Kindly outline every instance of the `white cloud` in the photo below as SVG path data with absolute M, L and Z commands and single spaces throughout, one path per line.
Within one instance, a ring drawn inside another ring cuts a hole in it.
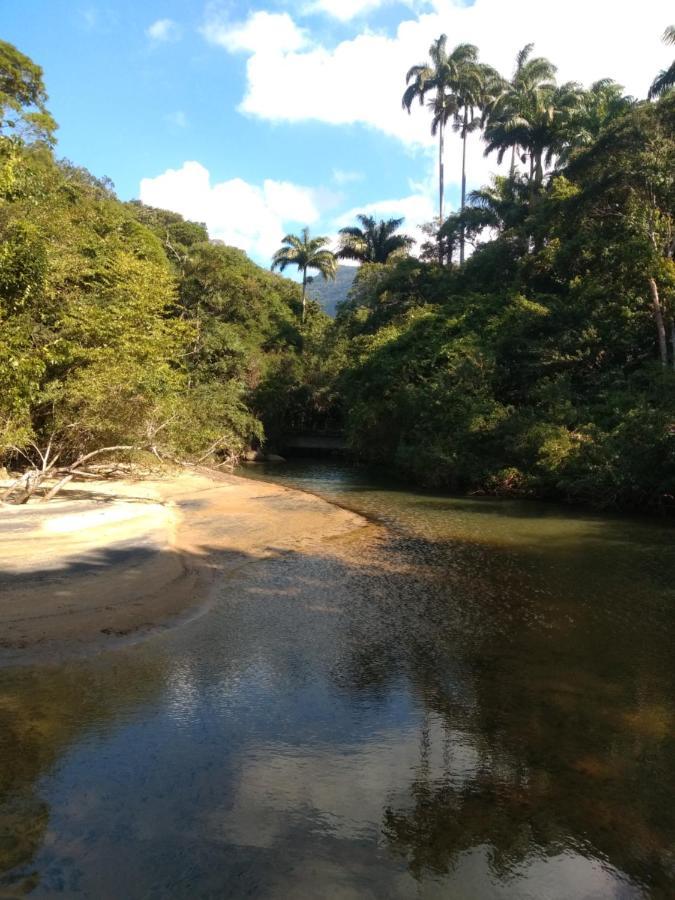
M 289 225 L 310 225 L 320 217 L 314 192 L 310 188 L 268 179 L 261 186 L 251 184 L 239 178 L 212 184 L 208 170 L 197 161 L 186 161 L 180 169 L 169 169 L 157 177 L 142 179 L 140 186 L 140 198 L 144 203 L 178 212 L 187 218 L 206 223 L 211 237 L 240 248 L 266 263 L 279 245 Z
M 429 193 L 410 194 L 404 198 L 378 201 L 358 206 L 342 214 L 335 219 L 334 224 L 336 233 L 342 227 L 355 224 L 357 214 L 371 215 L 377 219 L 404 218 L 402 230 L 420 242 L 425 238 L 419 228 L 434 219 L 435 211 Z
M 211 6 L 207 12 L 206 22 L 201 29 L 203 36 L 210 42 L 221 46 L 230 52 L 247 52 L 269 56 L 299 51 L 307 45 L 307 39 L 303 30 L 298 27 L 288 13 L 271 13 L 264 11 L 253 12 L 244 23 L 231 22 L 217 7 Z
M 344 22 L 365 14 L 374 10 L 385 4 L 388 0 L 316 0 L 306 7 L 306 12 L 311 13 L 318 12 L 323 13 Z
M 332 179 L 336 184 L 340 186 L 361 181 L 364 179 L 364 173 L 356 171 L 344 170 L 335 167 L 332 172 Z
M 515 53 L 527 42 L 534 41 L 536 53 L 547 56 L 559 66 L 559 79 L 589 83 L 604 76 L 613 77 L 635 95 L 644 96 L 655 72 L 673 57 L 659 38 L 672 17 L 672 0 L 642 0 L 639 16 L 628 4 L 617 4 L 608 17 L 606 3 L 568 0 L 563 16 L 551 0 L 478 0 L 470 7 L 461 0 L 431 0 L 432 11 L 403 20 L 393 36 L 367 31 L 331 47 L 311 42 L 287 14 L 256 13 L 240 26 L 230 26 L 218 36 L 209 37 L 228 49 L 248 52 L 246 93 L 240 105 L 241 112 L 270 121 L 298 122 L 313 120 L 335 125 L 362 124 L 394 137 L 412 150 L 434 146 L 425 109 L 415 108 L 410 116 L 401 107 L 405 71 L 413 63 L 424 61 L 431 41 L 444 31 L 454 40 L 476 42 L 483 58 L 508 75 L 512 70 Z M 496 160 L 485 161 L 480 139 L 473 139 L 468 161 L 470 187 L 482 183 L 496 166 Z M 446 143 L 446 179 L 449 186 L 459 181 L 461 141 L 451 134 Z M 317 0 L 324 9 L 344 0 Z M 354 5 L 363 5 L 368 0 L 353 0 Z
M 146 29 L 146 36 L 151 40 L 157 43 L 174 42 L 180 39 L 181 35 L 181 30 L 179 25 L 171 19 L 167 18 L 163 18 L 155 21 Z
M 430 221 L 434 214 L 433 205 L 427 194 L 414 194 L 398 199 L 383 200 L 361 205 L 340 215 L 335 221 L 337 227 L 343 227 L 354 223 L 357 214 L 361 213 L 383 218 L 405 218 L 404 228 L 410 230 Z
M 331 17 L 343 22 L 348 22 L 354 19 L 365 16 L 381 7 L 398 4 L 414 9 L 421 9 L 433 6 L 433 0 L 312 0 L 303 9 L 303 14 L 313 14 L 320 13 Z

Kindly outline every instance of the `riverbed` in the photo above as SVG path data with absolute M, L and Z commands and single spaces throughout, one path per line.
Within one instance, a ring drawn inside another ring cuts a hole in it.
M 250 468 L 244 475 L 317 493 L 369 518 L 372 523 L 319 544 L 237 561 L 204 614 L 131 644 L 67 662 L 5 668 L 0 677 L 0 897 L 51 895 L 109 898 L 436 898 L 584 900 L 673 897 L 675 888 L 675 547 L 672 522 L 589 513 L 541 503 L 450 497 L 406 488 L 340 464 L 299 462 L 285 466 Z

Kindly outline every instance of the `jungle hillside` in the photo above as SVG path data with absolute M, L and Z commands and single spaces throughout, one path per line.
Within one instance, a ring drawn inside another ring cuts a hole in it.
M 451 491 L 549 498 L 620 508 L 673 511 L 675 502 L 675 94 L 672 68 L 656 74 L 643 99 L 629 97 L 610 79 L 593 84 L 557 83 L 555 66 L 527 45 L 517 54 L 512 73 L 500 73 L 480 60 L 478 47 L 462 43 L 452 48 L 443 34 L 410 70 L 391 73 L 401 81 L 401 114 L 422 103 L 438 145 L 438 214 L 421 242 L 406 233 L 403 219 L 377 221 L 365 214 L 334 238 L 303 233 L 286 235 L 269 271 L 253 263 L 242 251 L 210 239 L 205 226 L 168 211 L 118 199 L 111 182 L 59 157 L 42 69 L 14 46 L 0 41 L 0 464 L 18 479 L 3 499 L 25 499 L 45 475 L 73 478 L 95 459 L 117 456 L 223 467 L 234 464 L 252 447 L 280 451 L 291 433 L 343 433 L 351 459 L 396 471 L 404 480 Z M 480 131 L 487 153 L 507 171 L 479 190 L 468 191 L 464 167 L 460 207 L 448 212 L 444 205 L 444 141 L 462 141 Z M 312 278 L 333 280 L 342 261 L 358 267 L 351 289 L 332 321 L 312 298 Z M 283 276 L 288 267 L 299 273 L 300 283 Z

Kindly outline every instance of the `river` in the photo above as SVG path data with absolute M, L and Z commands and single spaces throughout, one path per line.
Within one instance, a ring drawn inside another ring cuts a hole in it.
M 55 895 L 98 898 L 428 898 L 432 900 L 618 900 L 675 897 L 675 542 L 672 522 L 593 514 L 542 503 L 442 496 L 403 488 L 339 464 L 299 462 L 283 466 L 250 468 L 246 474 L 309 490 L 370 517 L 375 525 L 334 541 L 324 554 L 287 553 L 244 564 L 220 586 L 218 602 L 207 614 L 130 646 L 64 664 L 14 668 L 0 671 L 0 897 Z

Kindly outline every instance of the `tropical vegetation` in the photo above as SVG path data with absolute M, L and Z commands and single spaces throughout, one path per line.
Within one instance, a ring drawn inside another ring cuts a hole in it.
M 411 66 L 406 76 L 407 87 L 402 98 L 403 105 L 409 112 L 416 99 L 423 105 L 426 99 L 432 115 L 432 135 L 438 135 L 439 147 L 439 225 L 444 222 L 444 134 L 446 125 L 452 119 L 455 130 L 459 132 L 462 140 L 461 197 L 460 210 L 464 210 L 466 195 L 466 149 L 468 135 L 480 125 L 477 113 L 489 105 L 495 93 L 500 90 L 501 80 L 495 70 L 478 62 L 478 48 L 470 44 L 459 44 L 449 53 L 447 49 L 447 37 L 444 33 L 429 47 L 429 62 Z M 464 261 L 464 233 L 462 229 L 460 237 L 460 262 Z M 428 92 L 432 92 L 432 97 L 427 100 Z
M 0 111 L 3 127 L 0 137 L 0 462 L 12 470 L 69 475 L 80 462 L 108 447 L 131 454 L 141 450 L 161 459 L 187 459 L 218 464 L 233 458 L 263 436 L 263 410 L 253 406 L 253 394 L 270 370 L 290 366 L 300 354 L 303 340 L 299 323 L 303 300 L 299 286 L 252 264 L 242 251 L 209 240 L 205 227 L 169 212 L 117 200 L 110 183 L 55 157 L 51 148 L 55 125 L 45 107 L 47 99 L 40 68 L 8 44 L 0 44 Z M 315 304 L 308 303 L 307 328 L 322 317 Z
M 361 214 L 357 215 L 360 226 L 344 226 L 339 233 L 339 241 L 336 258 L 357 261 L 361 263 L 386 263 L 394 254 L 403 255 L 412 248 L 415 242 L 409 235 L 397 233 L 404 222 L 403 218 L 376 221 L 372 216 Z
M 302 320 L 304 324 L 306 313 L 306 292 L 309 270 L 317 271 L 324 279 L 334 279 L 337 266 L 335 255 L 326 247 L 330 243 L 329 238 L 321 236 L 312 239 L 308 228 L 304 228 L 300 236 L 291 234 L 286 235 L 283 239 L 282 246 L 273 256 L 272 269 L 278 268 L 282 272 L 290 265 L 295 265 L 302 274 Z
M 530 133 L 534 114 L 517 129 L 504 126 L 510 102 L 496 103 L 487 119 L 486 142 L 495 141 L 490 114 L 504 131 L 499 150 L 517 149 L 511 173 L 470 194 L 466 210 L 448 216 L 438 234 L 443 266 L 435 255 L 362 268 L 351 297 L 338 318 L 347 357 L 341 380 L 345 427 L 358 457 L 394 467 L 411 479 L 452 489 L 556 497 L 610 505 L 673 507 L 675 490 L 675 95 L 665 95 L 659 103 L 634 103 L 606 81 L 587 92 L 567 86 L 564 92 L 579 99 L 561 103 L 561 90 L 550 82 L 536 84 L 531 111 L 549 104 L 548 112 Z M 472 236 L 476 249 L 463 265 L 455 256 L 462 226 Z
M 668 91 L 675 87 L 675 60 L 669 67 L 661 71 L 653 81 L 649 91 L 649 99 L 654 99 L 662 96 Z M 675 26 L 671 25 L 665 31 L 663 35 L 664 42 L 671 45 L 675 44 Z
M 439 146 L 439 218 L 425 227 L 426 238 L 415 248 L 400 219 L 378 220 L 365 212 L 338 233 L 335 254 L 327 236 L 287 234 L 272 261 L 272 269 L 298 268 L 301 285 L 254 265 L 242 252 L 210 239 L 204 226 L 167 211 L 118 200 L 110 183 L 54 156 L 55 129 L 40 68 L 10 44 L 0 44 L 0 458 L 8 468 L 70 475 L 104 448 L 223 466 L 254 444 L 281 450 L 290 432 L 342 431 L 352 458 L 394 469 L 410 480 L 455 490 L 565 499 L 619 507 L 675 509 L 675 92 L 670 68 L 657 75 L 646 101 L 626 96 L 621 86 L 605 78 L 586 88 L 575 82 L 557 83 L 555 66 L 524 45 L 508 78 L 481 62 L 476 46 L 460 43 L 450 51 L 444 35 L 430 47 L 430 59 L 408 70 L 402 105 L 427 104 Z M 469 192 L 463 151 L 457 210 L 444 214 L 443 141 L 450 125 L 465 146 L 472 130 L 484 140 L 486 154 L 508 167 L 488 184 Z M 306 294 L 313 273 L 333 279 L 339 258 L 360 264 L 351 292 L 332 322 Z

